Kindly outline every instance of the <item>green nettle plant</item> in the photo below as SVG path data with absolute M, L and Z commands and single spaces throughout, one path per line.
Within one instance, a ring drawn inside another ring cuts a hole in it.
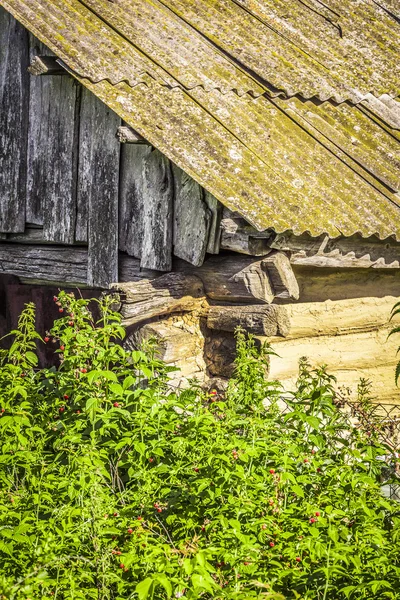
M 206 393 L 196 385 L 176 395 L 168 387 L 168 368 L 156 359 L 153 344 L 142 351 L 127 351 L 119 344 L 125 333 L 109 298 L 99 301 L 101 319 L 95 324 L 87 302 L 62 292 L 56 300 L 61 316 L 43 340 L 60 356 L 59 367 L 38 370 L 35 349 L 39 336 L 34 329 L 34 307 L 29 304 L 23 312 L 10 349 L 0 355 L 0 598 L 13 600 L 66 599 L 164 600 L 168 598 L 203 599 L 345 599 L 400 598 L 400 506 L 384 498 L 380 491 L 381 456 L 389 452 L 370 434 L 351 429 L 336 406 L 332 379 L 323 369 L 313 371 L 303 360 L 296 391 L 285 395 L 289 409 L 282 414 L 277 405 L 282 393 L 278 384 L 265 381 L 268 346 L 259 349 L 239 331 L 237 369 L 225 395 Z
M 390 319 L 393 319 L 396 315 L 400 315 L 400 302 L 399 302 L 394 305 L 394 306 L 391 312 Z M 396 385 L 398 384 L 398 381 L 400 377 L 400 361 L 399 361 L 396 367 L 395 373 L 395 377 Z M 400 326 L 396 326 L 390 331 L 389 336 L 393 335 L 394 334 L 400 333 Z M 399 353 L 400 351 L 400 345 L 397 352 Z

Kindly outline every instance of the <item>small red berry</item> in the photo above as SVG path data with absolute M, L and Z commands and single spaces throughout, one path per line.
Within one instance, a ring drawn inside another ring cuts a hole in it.
M 119 513 L 115 512 L 113 514 L 114 517 L 118 517 L 119 515 Z
M 87 369 L 86 368 L 82 368 L 79 370 L 83 373 L 87 373 Z
M 162 512 L 162 509 L 161 508 L 157 508 L 157 512 L 160 513 Z
M 114 407 L 118 408 L 119 407 L 119 403 L 118 402 L 114 402 L 113 405 Z
M 262 524 L 261 526 L 262 530 L 266 530 L 267 529 L 267 525 L 266 524 Z
M 196 472 L 199 472 L 199 468 L 195 467 L 197 468 L 194 468 L 195 473 Z
M 82 411 L 78 410 L 77 409 L 76 414 L 81 414 L 81 412 Z
M 269 500 L 269 505 L 273 506 L 272 505 L 274 504 L 274 500 L 272 499 Z
M 269 543 L 270 547 L 274 547 L 275 545 L 276 544 L 272 541 Z
M 69 395 L 68 394 L 64 394 L 63 398 L 65 399 L 69 399 Z
M 151 457 L 147 460 L 151 463 L 153 463 L 154 462 L 154 458 Z
M 57 296 L 53 296 L 54 303 L 55 302 L 59 301 L 58 300 L 58 297 Z
M 310 461 L 307 459 L 308 458 L 304 459 L 304 463 L 308 463 Z
M 44 342 L 47 343 L 51 340 L 50 339 L 47 335 L 45 338 L 44 336 Z
M 63 406 L 62 405 L 59 409 L 59 412 L 62 413 L 65 411 L 65 407 Z
M 300 557 L 297 557 L 295 558 L 296 562 L 299 562 L 297 563 L 301 562 L 301 558 Z
M 320 516 L 320 512 L 316 511 L 318 512 L 315 512 L 315 516 L 318 517 Z
M 61 307 L 59 309 L 60 314 L 61 313 L 65 310 Z
M 138 516 L 137 519 L 139 521 L 143 520 L 144 519 L 140 516 Z
M 201 529 L 204 533 L 205 530 L 205 528 L 204 524 L 201 528 Z
M 316 454 L 316 450 L 314 449 L 312 449 L 311 452 L 313 455 Z
M 317 472 L 321 472 L 321 468 L 319 466 L 317 469 Z
M 24 377 L 27 375 L 25 373 L 20 373 L 22 374 L 19 376 Z
M 309 521 L 311 524 L 316 522 L 316 519 L 312 517 L 312 519 L 311 517 Z
M 117 555 L 119 556 L 123 553 L 121 551 L 117 551 L 116 554 Z
M 133 529 L 132 528 L 128 528 L 127 533 L 131 535 L 133 533 Z
M 122 570 L 123 569 L 125 568 L 124 564 L 121 563 L 119 566 Z
M 275 474 L 275 470 L 274 469 L 270 469 L 269 472 L 271 474 Z
M 65 346 L 63 345 L 61 345 L 60 348 L 61 351 L 64 351 L 65 350 Z

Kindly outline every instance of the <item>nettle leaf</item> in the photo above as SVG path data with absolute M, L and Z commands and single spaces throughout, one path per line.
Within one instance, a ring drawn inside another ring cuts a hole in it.
M 154 579 L 164 588 L 167 594 L 167 596 L 169 599 L 172 595 L 172 585 L 170 581 L 166 575 L 161 573 L 157 573 L 159 574 L 156 574 Z
M 196 573 L 191 576 L 192 585 L 195 589 L 199 588 L 207 591 L 212 594 L 215 586 L 214 582 L 210 576 L 206 573 L 200 574 Z
M 26 359 L 29 364 L 33 366 L 37 366 L 38 362 L 38 358 L 37 355 L 30 351 L 27 351 L 25 354 Z
M 150 597 L 153 593 L 154 589 L 154 582 L 153 578 L 147 578 L 138 584 L 137 584 L 135 589 L 139 600 L 145 600 Z

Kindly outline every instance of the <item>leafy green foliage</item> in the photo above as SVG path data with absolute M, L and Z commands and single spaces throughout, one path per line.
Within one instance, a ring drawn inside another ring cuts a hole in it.
M 249 600 L 253 598 L 337 600 L 344 599 L 400 598 L 400 512 L 397 504 L 384 498 L 380 492 L 381 455 L 388 452 L 374 438 L 349 427 L 334 403 L 333 379 L 322 369 L 313 371 L 303 360 L 296 392 L 284 395 L 290 409 L 283 414 L 277 407 L 283 394 L 278 384 L 265 381 L 269 346 L 259 349 L 239 331 L 237 369 L 225 395 L 207 394 L 195 385 L 177 395 L 168 389 L 168 368 L 155 358 L 152 344 L 145 351 L 125 351 L 119 343 L 124 336 L 119 315 L 113 312 L 110 298 L 99 301 L 101 319 L 95 324 L 87 302 L 61 292 L 57 299 L 62 316 L 45 339 L 60 357 L 59 368 L 37 369 L 33 346 L 37 339 L 32 305 L 23 312 L 11 351 L 2 353 L 0 375 L 0 595 L 13 600 L 66 599 L 164 600 L 168 598 Z
M 391 319 L 396 315 L 400 315 L 400 302 L 399 302 L 394 305 L 394 306 L 391 312 L 390 320 Z M 395 377 L 396 385 L 398 384 L 398 381 L 400 377 L 400 361 L 399 361 L 396 367 L 395 373 Z M 393 335 L 394 334 L 400 333 L 400 326 L 396 326 L 390 331 L 389 336 Z M 397 352 L 400 352 L 400 345 L 399 347 Z

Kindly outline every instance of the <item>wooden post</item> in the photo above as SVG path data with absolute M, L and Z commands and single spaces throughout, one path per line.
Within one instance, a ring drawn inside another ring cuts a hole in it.
M 128 126 L 118 126 L 116 135 L 120 143 L 129 144 L 141 144 L 150 145 L 148 141 L 144 139 L 141 135 Z

